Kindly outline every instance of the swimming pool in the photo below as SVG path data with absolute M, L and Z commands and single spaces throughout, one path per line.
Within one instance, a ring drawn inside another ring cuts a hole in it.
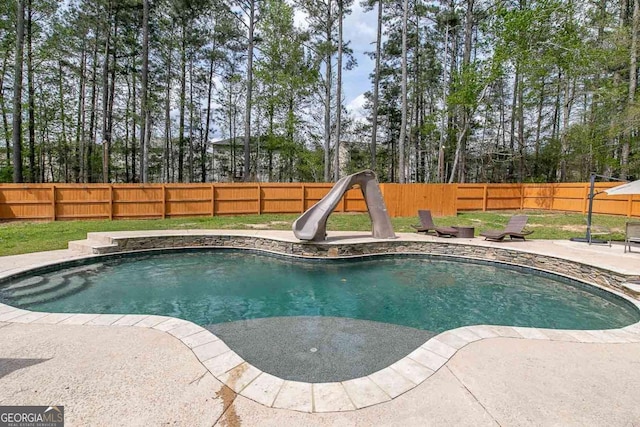
M 339 317 L 374 321 L 421 329 L 436 333 L 466 325 L 486 324 L 565 329 L 599 329 L 618 328 L 637 322 L 640 318 L 638 311 L 631 303 L 608 292 L 560 277 L 503 265 L 420 256 L 383 256 L 344 260 L 309 260 L 276 256 L 246 251 L 209 250 L 131 255 L 20 278 L 0 286 L 0 300 L 8 304 L 36 311 L 80 313 L 127 313 L 158 314 L 181 318 L 202 325 L 272 317 L 303 316 Z

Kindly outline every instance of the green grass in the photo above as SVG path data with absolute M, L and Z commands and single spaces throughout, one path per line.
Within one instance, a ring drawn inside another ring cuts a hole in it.
M 0 223 L 0 256 L 67 248 L 67 241 L 85 239 L 88 232 L 107 231 L 180 229 L 268 229 L 291 230 L 291 225 L 298 215 L 266 215 L 259 215 L 183 218 L 156 220 L 79 221 L 37 222 L 8 222 Z M 524 211 L 529 217 L 528 228 L 536 231 L 530 238 L 541 239 L 564 239 L 585 234 L 585 215 L 572 213 L 540 211 Z M 521 211 L 501 211 L 497 212 L 468 212 L 460 213 L 456 216 L 435 218 L 434 222 L 438 225 L 459 225 L 474 226 L 477 234 L 484 230 L 504 227 L 510 216 Z M 360 231 L 369 231 L 371 227 L 369 216 L 365 214 L 336 214 L 329 216 L 327 230 Z M 593 224 L 610 228 L 616 241 L 624 239 L 624 226 L 627 218 L 618 216 L 602 215 L 594 215 Z M 413 232 L 411 225 L 419 222 L 417 217 L 391 218 L 396 232 Z

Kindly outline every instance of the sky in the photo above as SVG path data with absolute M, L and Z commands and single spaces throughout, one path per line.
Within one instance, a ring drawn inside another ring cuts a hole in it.
M 366 13 L 357 0 L 352 5 L 352 13 L 345 17 L 343 25 L 344 40 L 350 42 L 349 46 L 353 51 L 357 64 L 352 70 L 343 70 L 343 102 L 352 115 L 357 118 L 363 116 L 362 107 L 365 101 L 364 93 L 372 89 L 370 75 L 374 70 L 375 62 L 364 53 L 375 51 L 377 16 L 377 8 Z M 296 11 L 295 24 L 302 28 L 306 27 L 303 13 Z
M 357 0 L 353 7 L 352 13 L 345 18 L 343 26 L 344 35 L 344 39 L 350 41 L 350 46 L 353 50 L 358 65 L 351 70 L 343 70 L 343 89 L 345 94 L 344 103 L 354 116 L 360 116 L 359 111 L 362 107 L 364 103 L 364 93 L 372 89 L 370 75 L 374 70 L 375 66 L 375 62 L 364 53 L 375 51 L 376 32 L 377 20 L 377 9 L 365 13 Z
M 352 9 L 352 13 L 345 17 L 343 25 L 343 36 L 345 41 L 350 41 L 349 45 L 358 64 L 350 70 L 343 69 L 343 103 L 353 118 L 362 120 L 366 115 L 362 107 L 365 102 L 364 93 L 372 89 L 372 84 L 369 76 L 374 71 L 375 61 L 369 58 L 365 53 L 375 51 L 375 47 L 377 24 L 377 8 L 366 13 L 360 5 L 359 0 L 355 0 Z M 305 14 L 296 8 L 294 19 L 294 25 L 300 28 L 306 29 Z M 213 128 L 212 140 L 219 140 L 224 138 L 220 128 Z M 179 116 L 176 108 L 171 114 L 175 117 Z

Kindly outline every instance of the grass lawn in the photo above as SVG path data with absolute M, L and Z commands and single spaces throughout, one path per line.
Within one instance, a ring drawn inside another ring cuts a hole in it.
M 291 230 L 291 224 L 300 215 L 294 214 L 281 215 L 266 214 L 256 215 L 181 218 L 160 220 L 153 219 L 147 220 L 29 222 L 0 222 L 0 256 L 67 248 L 67 241 L 85 239 L 88 232 L 103 231 L 178 229 L 266 229 Z M 536 231 L 530 237 L 536 239 L 566 239 L 572 237 L 585 235 L 585 214 L 542 211 L 524 211 L 529 217 L 528 228 Z M 463 212 L 455 216 L 434 218 L 436 225 L 461 225 L 474 226 L 477 234 L 483 230 L 504 227 L 510 216 L 521 211 L 500 211 L 496 212 Z M 369 231 L 371 227 L 368 214 L 337 214 L 330 215 L 327 228 L 329 233 L 333 230 L 356 231 Z M 610 228 L 615 240 L 623 240 L 626 217 L 605 215 L 594 215 L 593 224 Z M 414 232 L 410 225 L 419 223 L 417 217 L 391 218 L 396 232 Z

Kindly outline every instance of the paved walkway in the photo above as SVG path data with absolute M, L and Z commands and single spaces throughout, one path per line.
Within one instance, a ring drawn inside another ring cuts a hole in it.
M 450 425 L 559 425 L 592 426 L 632 425 L 640 419 L 640 407 L 637 403 L 640 387 L 640 344 L 585 344 L 503 338 L 495 338 L 472 343 L 458 352 L 445 366 L 416 388 L 391 401 L 360 410 L 340 413 L 312 414 L 269 408 L 234 393 L 215 379 L 180 341 L 163 332 L 147 329 L 94 326 L 15 324 L 0 323 L 0 405 L 64 404 L 68 425 L 112 425 L 259 426 L 392 425 L 399 426 Z
M 493 337 L 466 343 L 436 372 L 416 387 L 390 401 L 361 409 L 337 413 L 310 413 L 270 408 L 235 393 L 216 379 L 200 361 L 197 354 L 179 338 L 182 334 L 163 328 L 139 328 L 91 325 L 15 323 L 0 322 L 0 405 L 35 404 L 39 405 L 58 404 L 65 406 L 67 425 L 271 425 L 417 425 L 634 425 L 640 418 L 640 407 L 636 401 L 640 391 L 640 342 L 625 342 L 624 333 L 616 344 L 555 341 L 544 339 Z M 640 254 L 622 254 L 622 247 L 589 246 L 571 242 L 528 241 L 498 244 L 587 262 L 627 274 L 640 274 Z M 11 273 L 33 265 L 81 257 L 72 250 L 0 258 L 0 275 Z M 368 240 L 352 233 L 333 237 L 338 240 Z M 285 232 L 271 232 L 274 238 L 286 238 Z M 471 244 L 494 245 L 474 238 Z M 265 238 L 269 233 L 253 231 Z M 629 332 L 640 333 L 637 325 Z
M 458 353 L 434 375 L 419 386 L 393 401 L 352 412 L 337 414 L 306 414 L 272 410 L 257 406 L 247 399 L 240 397 L 234 401 L 233 414 L 247 425 L 273 426 L 292 425 L 325 425 L 356 426 L 377 425 L 394 426 L 457 425 L 480 426 L 547 425 L 598 426 L 635 425 L 640 418 L 640 407 L 637 403 L 637 394 L 640 390 L 638 362 L 640 344 L 610 345 L 559 343 L 498 338 L 471 344 Z

